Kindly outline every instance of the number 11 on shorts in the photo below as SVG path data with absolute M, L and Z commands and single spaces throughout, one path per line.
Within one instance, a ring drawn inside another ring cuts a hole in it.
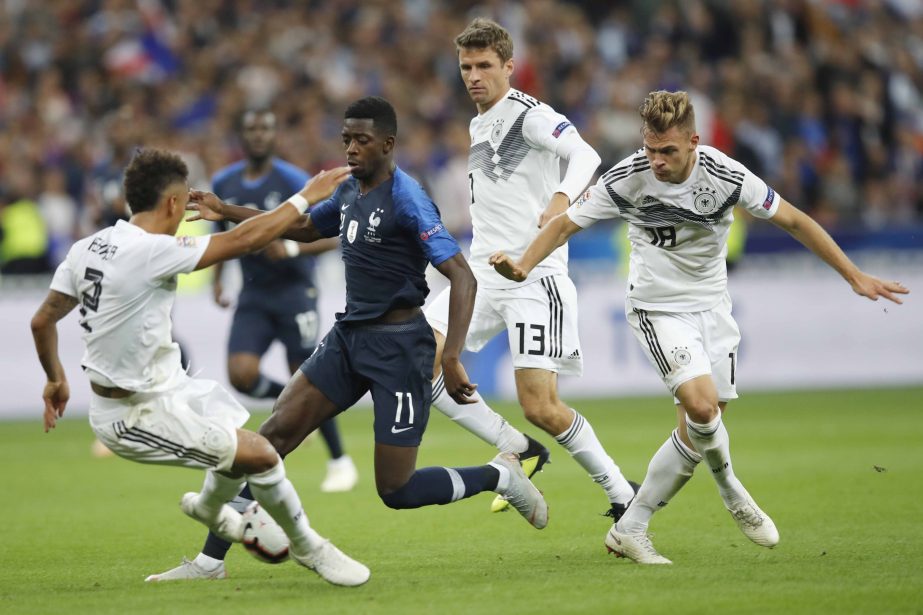
M 408 415 L 407 424 L 413 424 L 414 420 L 414 411 L 412 401 L 412 396 L 410 392 L 395 392 L 395 396 L 397 397 L 397 406 L 394 424 L 401 424 L 401 417 L 404 407 L 404 396 L 406 396 L 407 401 Z

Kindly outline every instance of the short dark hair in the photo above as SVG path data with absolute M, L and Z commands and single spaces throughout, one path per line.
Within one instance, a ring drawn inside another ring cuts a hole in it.
M 397 120 L 394 108 L 386 99 L 378 96 L 370 96 L 355 101 L 346 108 L 343 119 L 371 119 L 376 130 L 385 137 L 397 135 Z
M 494 21 L 486 18 L 475 18 L 454 40 L 457 50 L 468 48 L 493 50 L 504 64 L 513 57 L 513 44 L 511 36 L 508 31 Z
M 188 176 L 187 164 L 177 154 L 164 150 L 149 148 L 139 148 L 134 154 L 125 172 L 123 183 L 126 200 L 132 212 L 136 213 L 154 210 L 164 191 L 172 184 L 186 181 Z

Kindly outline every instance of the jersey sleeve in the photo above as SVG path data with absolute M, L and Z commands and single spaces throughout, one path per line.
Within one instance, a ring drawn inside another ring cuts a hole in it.
M 211 237 L 207 235 L 203 236 L 181 236 L 157 235 L 153 239 L 149 255 L 148 268 L 151 279 L 157 280 L 171 277 L 179 273 L 188 273 L 194 270 L 207 248 Z
M 524 119 L 522 129 L 523 135 L 527 143 L 533 147 L 548 150 L 558 155 L 558 148 L 562 140 L 573 134 L 578 134 L 577 130 L 565 116 L 555 111 L 549 106 L 542 104 L 528 111 Z
M 292 194 L 301 191 L 310 178 L 309 174 L 295 165 L 286 163 L 280 165 L 279 170 L 281 174 L 288 184 Z M 290 195 L 283 195 L 283 198 L 287 198 Z
M 742 207 L 749 213 L 755 217 L 763 219 L 768 219 L 774 216 L 778 209 L 781 197 L 759 177 L 740 165 L 744 172 L 744 176 L 738 206 Z
M 571 207 L 565 211 L 570 220 L 582 228 L 586 228 L 601 220 L 615 218 L 619 218 L 621 214 L 619 208 L 609 195 L 608 191 L 601 178 L 598 182 L 589 188 Z
M 419 246 L 431 264 L 437 266 L 462 251 L 456 241 L 443 224 L 437 207 L 419 185 L 407 186 L 412 181 L 408 178 L 402 178 L 399 194 L 395 194 L 395 201 L 400 204 L 401 212 L 399 220 L 403 227 L 415 236 Z
M 338 196 L 340 192 L 340 188 L 338 188 L 329 198 L 314 205 L 308 212 L 311 220 L 320 233 L 324 237 L 334 237 L 339 235 L 340 225 L 340 210 L 338 205 L 339 201 Z
M 73 267 L 71 263 L 70 254 L 59 265 L 56 270 L 51 283 L 50 289 L 67 295 L 73 297 L 78 298 L 78 293 L 75 282 L 73 272 Z

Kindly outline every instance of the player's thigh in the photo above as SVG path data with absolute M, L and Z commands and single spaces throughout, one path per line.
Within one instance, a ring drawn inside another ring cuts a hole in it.
M 299 446 L 307 436 L 318 428 L 322 423 L 338 414 L 342 409 L 319 389 L 303 371 L 299 370 L 294 373 L 284 389 L 277 399 L 271 415 L 260 427 L 259 433 L 266 438 L 283 457 Z
M 235 399 L 216 382 L 207 380 L 186 379 L 183 384 L 167 392 L 158 394 L 137 394 L 122 400 L 105 399 L 94 395 L 91 404 L 91 425 L 98 438 L 113 452 L 125 458 L 142 463 L 169 465 L 226 471 L 232 468 L 236 454 L 237 442 L 237 429 L 245 423 L 250 415 Z
M 490 289 L 483 291 L 493 307 L 500 313 L 507 329 L 513 365 L 515 369 L 538 368 L 565 375 L 582 375 L 582 355 L 579 342 L 577 296 L 576 290 L 571 280 L 565 275 L 553 275 L 514 289 Z
M 476 296 L 471 319 L 466 336 L 465 349 L 474 352 L 478 352 L 494 337 L 506 327 L 501 316 L 484 295 L 484 290 L 478 290 Z M 433 330 L 445 337 L 448 329 L 450 298 L 451 287 L 447 287 L 432 301 L 425 311 L 426 318 Z
M 701 313 L 703 335 L 705 339 L 705 346 L 711 363 L 712 377 L 718 392 L 718 397 L 720 401 L 726 402 L 737 398 L 736 379 L 737 358 L 740 339 L 740 333 L 739 328 L 731 312 L 730 298 L 726 297 L 721 303 L 711 310 Z
M 285 293 L 285 300 L 278 303 L 274 319 L 275 336 L 285 346 L 288 363 L 301 363 L 310 357 L 317 343 L 319 328 L 319 316 L 317 311 L 316 292 L 313 288 L 305 289 L 299 288 L 294 292 Z
M 391 325 L 374 325 L 363 327 L 356 332 L 357 346 L 362 351 L 356 359 L 356 369 L 369 380 L 374 407 L 375 442 L 395 446 L 414 447 L 419 446 L 428 421 L 432 396 L 431 375 L 432 364 L 435 352 L 435 343 L 432 331 L 424 317 L 410 322 Z
M 235 310 L 228 341 L 228 357 L 238 354 L 248 354 L 260 357 L 267 351 L 275 336 L 274 318 L 267 298 L 260 299 L 243 297 Z
M 711 362 L 705 347 L 701 325 L 694 313 L 676 313 L 645 310 L 626 306 L 626 317 L 633 334 L 642 347 L 648 359 L 670 391 L 675 394 L 680 385 L 695 378 L 711 374 Z

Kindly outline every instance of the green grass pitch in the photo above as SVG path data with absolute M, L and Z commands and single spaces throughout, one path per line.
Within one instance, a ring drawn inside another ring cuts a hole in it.
M 388 510 L 375 495 L 372 471 L 371 411 L 356 408 L 340 417 L 345 443 L 362 472 L 359 488 L 348 494 L 320 494 L 326 455 L 322 442 L 311 439 L 285 462 L 315 528 L 372 568 L 371 582 L 358 589 L 336 588 L 292 563 L 266 566 L 236 547 L 228 556 L 229 580 L 145 585 L 144 576 L 176 566 L 183 555 L 193 557 L 201 546 L 205 531 L 178 510 L 180 494 L 201 487 L 201 474 L 189 470 L 148 466 L 90 456 L 91 433 L 84 418 L 65 419 L 53 433 L 43 434 L 37 403 L 35 421 L 0 423 L 0 463 L 6 471 L 0 549 L 0 613 L 524 613 L 922 613 L 923 604 L 923 388 L 743 395 L 727 416 L 736 473 L 780 528 L 781 545 L 770 551 L 747 542 L 723 507 L 710 476 L 701 467 L 685 489 L 651 523 L 655 546 L 675 563 L 670 567 L 644 567 L 608 555 L 602 542 L 608 527 L 605 497 L 566 453 L 533 427 L 526 430 L 552 447 L 552 464 L 535 479 L 550 504 L 550 526 L 537 532 L 514 513 L 489 514 L 490 493 L 450 505 L 407 511 Z M 628 477 L 642 479 L 649 459 L 671 430 L 675 416 L 666 397 L 575 402 Z M 495 451 L 433 411 L 418 465 L 475 465 L 488 461 Z M 497 406 L 516 426 L 525 426 L 519 409 L 507 404 Z

